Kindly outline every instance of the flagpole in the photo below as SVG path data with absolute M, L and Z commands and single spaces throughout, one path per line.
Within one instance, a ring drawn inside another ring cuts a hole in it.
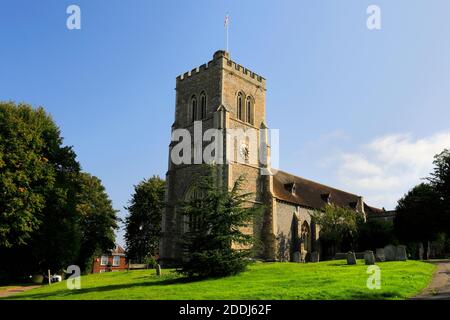
M 226 50 L 228 53 L 229 47 L 229 14 L 227 13 L 225 17 L 225 21 L 226 35 Z
M 228 27 L 229 29 L 228 24 L 227 22 L 226 31 L 226 50 L 228 53 L 229 42 Z

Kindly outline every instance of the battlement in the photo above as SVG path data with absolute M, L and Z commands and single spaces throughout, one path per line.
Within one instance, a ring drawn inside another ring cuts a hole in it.
M 231 60 L 228 52 L 221 50 L 215 52 L 213 56 L 213 60 L 210 61 L 181 75 L 176 78 L 177 81 L 182 81 L 210 68 L 218 64 L 222 64 L 223 67 L 227 66 L 233 70 L 240 73 L 246 77 L 253 80 L 261 83 L 265 86 L 265 78 L 255 73 L 241 65 Z

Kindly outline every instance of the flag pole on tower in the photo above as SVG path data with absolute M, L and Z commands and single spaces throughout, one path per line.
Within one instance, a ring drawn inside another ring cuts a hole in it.
M 228 37 L 229 21 L 229 14 L 227 13 L 225 17 L 224 24 L 225 29 L 226 27 L 226 50 L 228 53 Z

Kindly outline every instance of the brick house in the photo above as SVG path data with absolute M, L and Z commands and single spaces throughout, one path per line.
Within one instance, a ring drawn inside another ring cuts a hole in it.
M 125 254 L 125 250 L 118 244 L 113 250 L 108 253 L 105 253 L 100 256 L 93 259 L 92 273 L 97 273 L 115 271 L 122 271 L 128 269 L 128 264 L 126 260 Z

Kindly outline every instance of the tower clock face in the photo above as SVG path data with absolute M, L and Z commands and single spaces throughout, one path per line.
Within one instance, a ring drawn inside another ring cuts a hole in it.
M 243 143 L 240 148 L 240 153 L 243 158 L 247 160 L 249 157 L 249 148 L 247 144 Z

